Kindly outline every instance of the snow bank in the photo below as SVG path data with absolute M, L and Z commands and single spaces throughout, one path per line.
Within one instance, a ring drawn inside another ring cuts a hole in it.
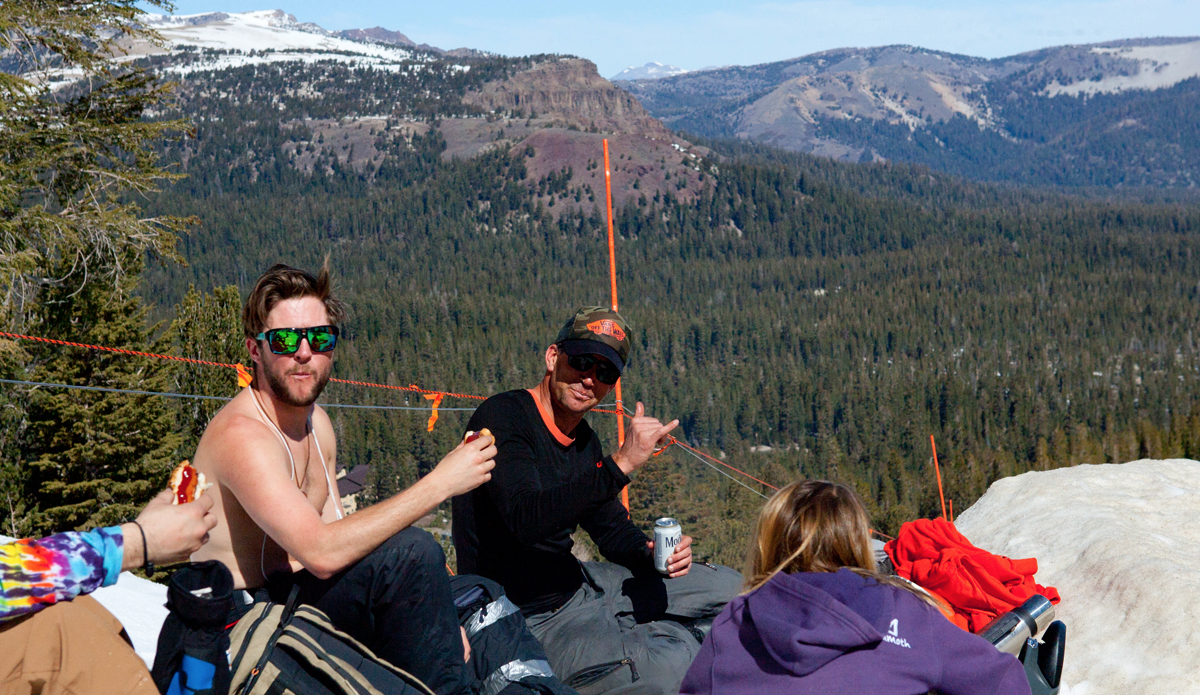
M 1039 564 L 1038 583 L 1057 587 L 1063 598 L 1056 615 L 1067 624 L 1067 644 L 1063 695 L 1200 693 L 1200 634 L 1195 623 L 1200 594 L 1200 463 L 1190 460 L 1140 461 L 1125 464 L 1087 465 L 1044 472 L 1033 472 L 995 482 L 981 499 L 956 520 L 956 527 L 980 548 L 1014 558 L 1036 557 Z

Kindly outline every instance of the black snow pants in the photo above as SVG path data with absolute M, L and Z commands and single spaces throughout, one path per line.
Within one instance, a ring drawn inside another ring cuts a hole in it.
M 742 574 L 726 567 L 695 562 L 686 576 L 669 580 L 659 576 L 635 577 L 623 566 L 607 563 L 583 563 L 585 582 L 566 604 L 555 611 L 527 616 L 527 624 L 545 649 L 554 672 L 567 685 L 583 695 L 677 695 L 680 684 L 714 618 L 741 587 Z
M 363 643 L 379 657 L 416 676 L 439 695 L 459 695 L 476 692 L 479 683 L 463 662 L 464 648 L 456 609 L 451 596 L 450 582 L 442 549 L 427 531 L 410 527 L 398 533 L 351 567 L 324 581 L 305 571 L 284 575 L 272 575 L 268 587 L 273 601 L 283 603 L 293 585 L 300 586 L 299 600 L 326 613 L 336 627 Z

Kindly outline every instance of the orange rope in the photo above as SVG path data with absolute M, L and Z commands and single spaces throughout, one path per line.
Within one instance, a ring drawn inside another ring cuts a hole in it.
M 0 337 L 5 337 L 24 340 L 110 352 L 129 355 L 155 358 L 236 369 L 238 365 L 153 353 L 94 345 L 5 332 L 0 332 Z
M 5 332 L 0 332 L 1 337 L 95 350 L 128 355 L 155 358 L 219 367 L 245 370 L 241 365 L 181 357 L 162 354 L 67 341 Z M 453 392 L 424 389 L 412 384 L 406 387 L 351 380 L 333 378 L 329 380 L 345 384 L 425 394 L 436 398 L 439 402 L 441 397 L 453 397 L 486 401 L 486 397 Z M 773 490 L 778 488 L 680 441 L 674 437 L 668 436 L 672 445 L 676 444 L 694 453 L 740 474 Z M 593 409 L 597 412 L 618 415 L 620 443 L 623 443 L 623 418 L 630 417 L 621 410 Z M 627 489 L 622 494 L 623 502 L 627 502 Z M 666 450 L 664 446 L 656 455 Z M 621 409 L 619 398 L 616 404 Z
M 757 478 L 699 450 L 684 443 L 672 436 L 668 435 L 671 443 L 677 445 L 738 473 L 773 490 L 778 491 L 779 488 Z
M 137 356 L 147 357 L 233 369 L 245 368 L 238 364 L 225 363 L 147 352 L 89 344 L 4 332 L 0 332 L 0 337 L 32 341 Z M 407 387 L 395 386 L 369 382 L 332 378 L 329 381 L 360 386 L 398 390 L 402 391 L 479 400 L 486 400 L 486 397 L 452 392 L 424 389 L 412 384 Z
M 412 384 L 406 387 L 343 379 L 331 378 L 330 381 L 335 382 L 360 386 L 390 389 L 425 394 L 445 396 L 479 400 L 486 400 L 486 397 L 472 395 L 452 392 L 424 389 Z
M 946 504 L 940 472 L 934 439 L 934 437 L 931 433 L 930 438 L 937 480 L 942 511 L 942 519 L 947 520 Z

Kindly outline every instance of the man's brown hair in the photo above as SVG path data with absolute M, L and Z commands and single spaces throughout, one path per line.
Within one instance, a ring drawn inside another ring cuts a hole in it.
M 245 304 L 242 317 L 245 337 L 253 339 L 266 328 L 267 317 L 276 305 L 283 300 L 313 296 L 323 303 L 332 324 L 340 324 L 346 317 L 346 306 L 332 295 L 332 283 L 327 258 L 316 278 L 311 273 L 282 264 L 274 265 L 258 279 Z

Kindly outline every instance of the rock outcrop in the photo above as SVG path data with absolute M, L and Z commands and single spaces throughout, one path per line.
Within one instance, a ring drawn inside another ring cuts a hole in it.
M 648 113 L 635 98 L 599 75 L 592 61 L 580 59 L 562 59 L 541 63 L 506 80 L 486 84 L 481 90 L 468 93 L 462 101 L 496 113 L 508 115 L 535 115 L 543 119 L 549 118 L 564 126 L 573 126 L 585 131 L 636 134 L 666 139 L 671 136 L 663 124 Z

